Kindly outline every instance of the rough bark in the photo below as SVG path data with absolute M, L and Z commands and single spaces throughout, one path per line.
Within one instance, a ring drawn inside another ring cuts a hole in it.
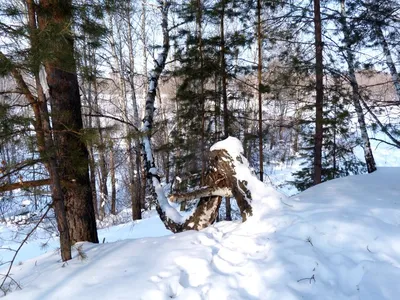
M 314 176 L 313 180 L 315 185 L 321 183 L 322 175 L 322 156 L 323 134 L 323 55 L 322 57 L 323 51 L 322 32 L 321 23 L 320 0 L 314 0 L 314 13 L 315 39 L 316 61 L 316 106 L 315 129 L 314 152 Z
M 38 18 L 39 28 L 49 41 L 46 45 L 49 56 L 44 62 L 49 89 L 55 145 L 58 151 L 57 155 L 59 163 L 58 168 L 63 186 L 64 197 L 71 242 L 86 241 L 98 243 L 95 215 L 93 207 L 92 194 L 88 170 L 88 152 L 85 144 L 80 135 L 83 128 L 81 112 L 81 106 L 74 54 L 74 42 L 71 33 L 72 1 L 41 0 Z

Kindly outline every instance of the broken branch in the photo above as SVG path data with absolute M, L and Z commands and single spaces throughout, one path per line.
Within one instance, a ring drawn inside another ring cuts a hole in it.
M 217 187 L 204 187 L 200 189 L 190 192 L 173 194 L 169 196 L 169 201 L 177 203 L 196 199 L 204 197 L 216 196 L 227 197 L 233 197 L 232 191 L 230 188 L 226 187 L 219 187 L 215 186 Z

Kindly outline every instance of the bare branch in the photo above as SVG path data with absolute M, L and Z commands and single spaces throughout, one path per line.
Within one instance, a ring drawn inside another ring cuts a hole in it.
M 50 179 L 42 179 L 44 180 L 25 181 L 23 181 L 15 183 L 7 184 L 0 186 L 0 192 L 10 191 L 13 190 L 21 188 L 38 187 L 36 186 L 50 185 Z
M 15 253 L 10 263 L 10 265 L 8 269 L 6 274 L 5 274 L 2 282 L 0 285 L 0 289 L 2 289 L 4 293 L 4 295 L 6 294 L 3 289 L 4 287 L 5 281 L 9 278 L 15 283 L 16 283 L 19 289 L 21 289 L 20 285 L 12 278 L 10 277 L 10 273 L 16 258 L 19 252 L 23 245 L 27 242 L 29 238 L 37 228 L 47 215 L 51 207 L 52 206 L 48 205 L 47 209 L 35 226 L 32 229 L 26 236 L 15 251 Z
M 187 193 L 183 193 L 173 194 L 169 196 L 169 200 L 172 202 L 180 203 L 181 202 L 192 200 L 204 197 L 216 196 L 227 197 L 233 197 L 232 191 L 230 188 L 226 187 L 220 187 L 214 186 L 216 187 L 204 187 L 200 189 L 190 192 Z

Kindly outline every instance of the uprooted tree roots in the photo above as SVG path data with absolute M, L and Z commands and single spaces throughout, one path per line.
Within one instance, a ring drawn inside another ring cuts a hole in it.
M 222 197 L 235 197 L 242 216 L 242 220 L 245 221 L 247 217 L 252 215 L 251 198 L 251 194 L 247 186 L 247 182 L 237 178 L 235 171 L 235 159 L 239 164 L 243 163 L 241 156 L 234 158 L 224 149 L 220 149 L 211 151 L 208 160 L 208 168 L 205 180 L 205 186 L 196 191 L 185 194 L 178 194 L 170 196 L 170 201 L 178 202 L 182 201 L 193 200 L 199 198 L 200 199 L 192 215 L 181 224 L 175 222 L 166 216 L 166 215 L 157 204 L 157 210 L 166 227 L 174 233 L 181 232 L 187 230 L 199 230 L 205 228 L 215 222 L 222 199 Z

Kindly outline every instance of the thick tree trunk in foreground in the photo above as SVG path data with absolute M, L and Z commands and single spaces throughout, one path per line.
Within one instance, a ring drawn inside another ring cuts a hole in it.
M 29 89 L 21 74 L 17 68 L 13 68 L 11 72 L 19 88 L 26 97 L 33 110 L 35 118 L 34 125 L 39 153 L 50 175 L 50 182 L 52 201 L 52 205 L 56 216 L 57 226 L 60 236 L 60 247 L 62 260 L 66 261 L 71 259 L 71 245 L 64 203 L 63 194 L 61 187 L 61 180 L 57 168 L 54 145 L 52 137 L 46 98 L 41 84 L 39 78 L 40 63 L 32 66 L 37 92 L 37 98 L 32 94 Z M 29 34 L 30 43 L 32 53 L 37 53 L 39 44 L 37 35 L 36 6 L 32 0 L 27 0 L 26 3 L 28 10 Z M 0 51 L 0 56 L 5 57 Z
M 74 53 L 73 38 L 71 34 L 72 0 L 59 1 L 53 0 L 40 0 L 40 10 L 38 15 L 39 27 L 42 33 L 47 35 L 48 42 L 44 47 L 49 53 L 49 57 L 44 63 L 49 89 L 52 112 L 52 122 L 54 131 L 55 145 L 58 150 L 59 172 L 63 185 L 64 197 L 71 242 L 86 241 L 98 243 L 95 215 L 92 200 L 92 194 L 88 170 L 88 152 L 85 144 L 80 137 L 83 127 L 81 112 L 81 106 Z

